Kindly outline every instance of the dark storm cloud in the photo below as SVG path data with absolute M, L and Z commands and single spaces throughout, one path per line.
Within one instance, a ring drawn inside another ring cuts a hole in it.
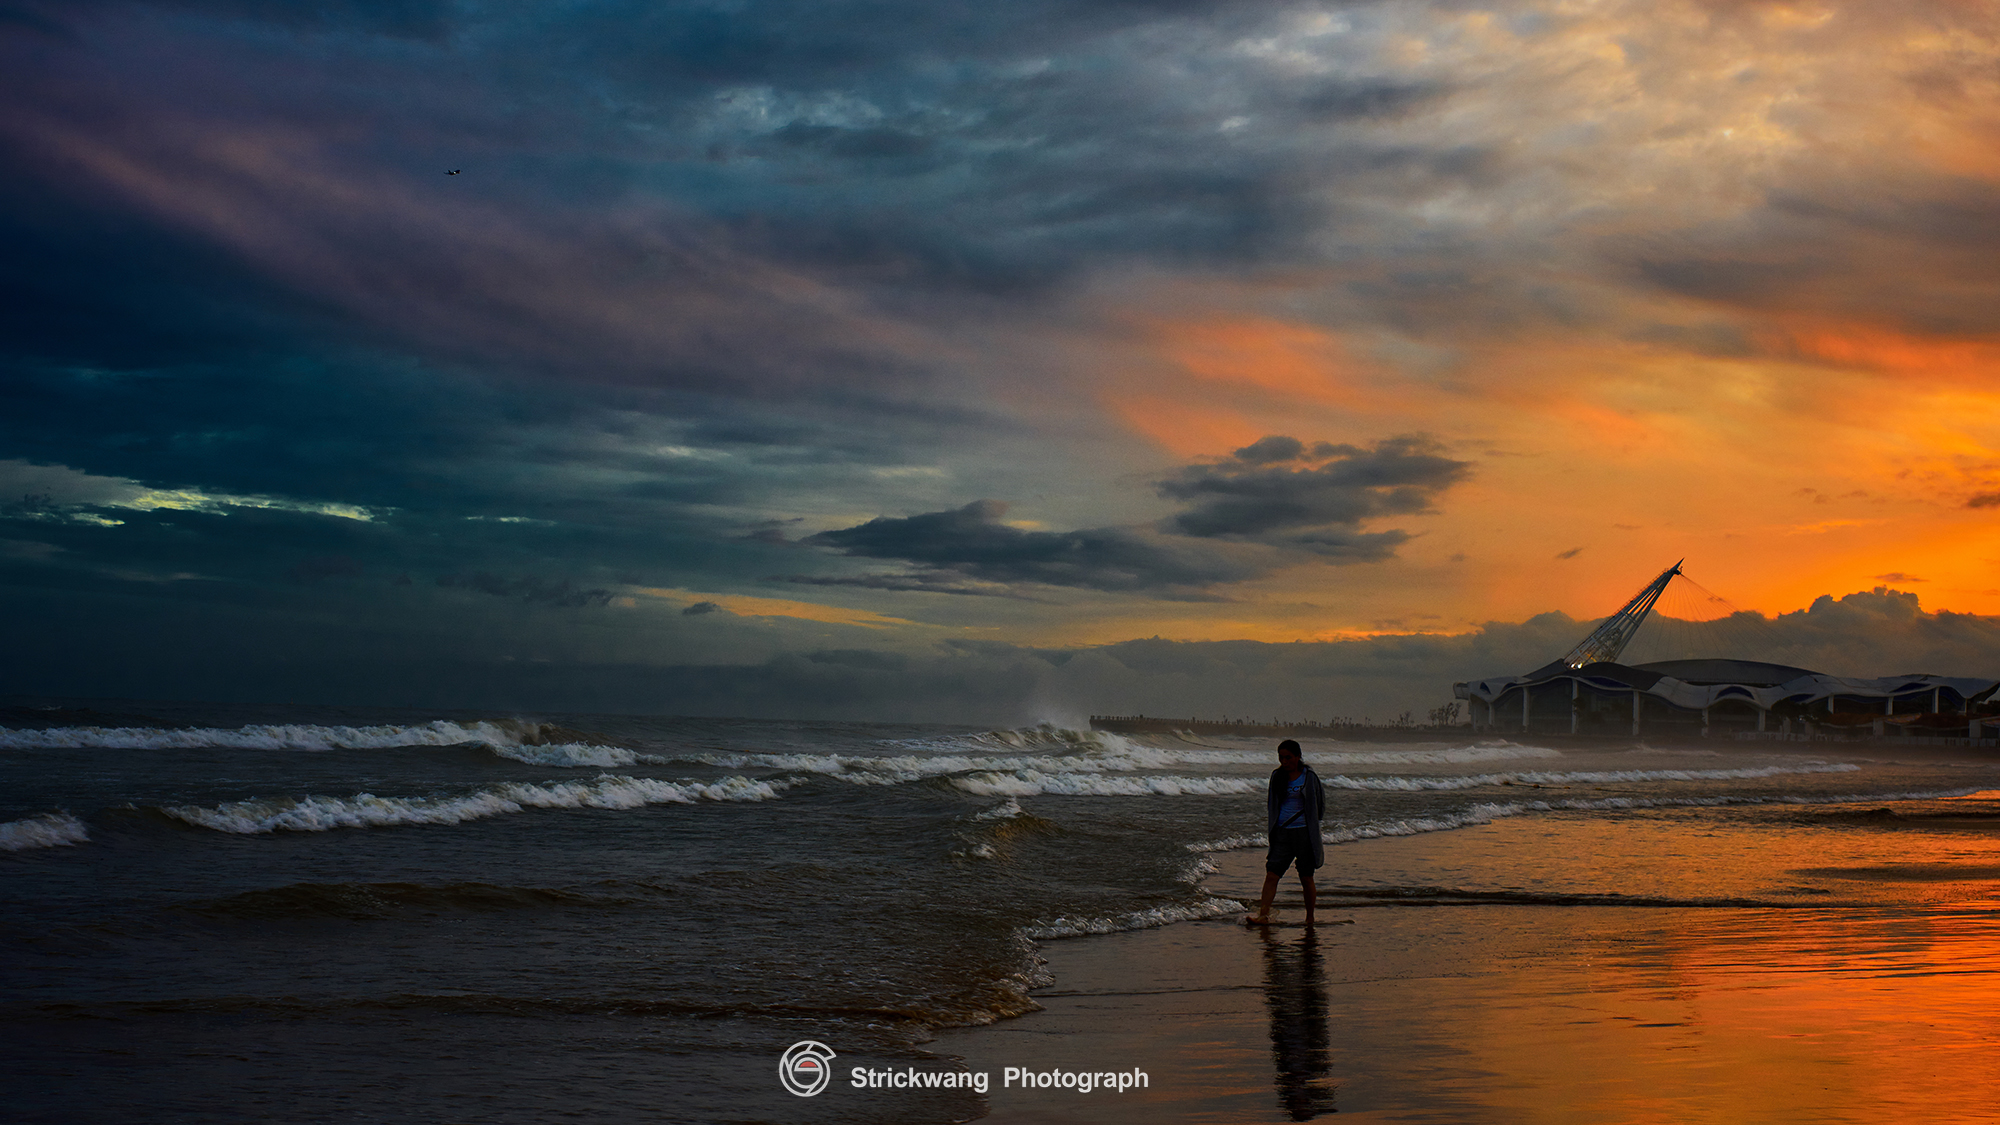
M 1967 179 L 1923 175 L 1910 170 L 1868 181 L 1840 178 L 1795 183 L 1745 214 L 1662 237 L 1638 240 L 1627 254 L 1639 276 L 1671 292 L 1750 310 L 1805 313 L 1890 323 L 1918 331 L 1943 334 L 1990 333 L 2000 329 L 2000 279 L 1991 266 L 2000 250 L 2000 188 Z
M 1443 95 L 1446 91 L 1439 86 L 1428 84 L 1336 80 L 1322 85 L 1298 100 L 1298 107 L 1307 118 L 1313 120 L 1344 120 L 1388 117 L 1406 111 Z
M 13 4 L 31 22 L 69 28 L 68 48 L 13 48 L 0 64 L 11 112 L 0 178 L 47 212 L 1 238 L 25 283 L 19 323 L 68 347 L 98 307 L 134 310 L 114 334 L 139 353 L 262 332 L 325 333 L 485 366 L 757 396 L 871 385 L 903 393 L 940 377 L 937 355 L 908 325 L 991 315 L 987 300 L 1042 300 L 1077 276 L 1139 265 L 1220 269 L 1347 262 L 1364 245 L 1377 266 L 1350 281 L 1343 299 L 1409 333 L 1578 319 L 1588 299 L 1514 267 L 1542 252 L 1440 217 L 1416 223 L 1396 209 L 1431 197 L 1497 191 L 1550 170 L 1474 133 L 1437 128 L 1439 112 L 1483 87 L 1391 59 L 1451 18 L 1420 5 L 1319 8 L 1289 3 L 623 3 L 563 5 L 182 0 L 153 3 Z M 1881 258 L 1868 239 L 1928 244 L 1964 276 L 1927 298 L 1912 269 L 1874 292 L 1940 323 L 1974 324 L 1990 300 L 1991 188 L 1913 173 L 1891 203 L 1876 182 L 1778 184 L 1760 212 L 1661 237 L 1612 227 L 1601 249 L 1655 285 L 1750 305 L 1792 290 L 1798 299 L 1864 301 Z M 1522 93 L 1560 87 L 1567 19 L 1543 11 L 1505 27 L 1530 55 L 1484 76 Z M 119 227 L 153 260 L 190 254 L 163 277 L 49 250 Z M 1688 43 L 1645 27 L 1620 40 L 1635 74 L 1677 73 Z M 1880 31 L 1877 16 L 1843 12 L 1826 37 Z M 1964 97 L 1961 75 L 1917 75 L 1934 98 Z M 1498 137 L 1521 125 L 1503 114 L 1489 122 Z
M 328 341 L 415 350 L 427 358 L 550 374 L 739 392 L 793 385 L 805 376 L 849 386 L 910 379 L 911 359 L 863 340 L 872 318 L 863 307 L 833 313 L 813 280 L 735 249 L 718 219 L 664 200 L 638 201 L 628 175 L 613 200 L 566 156 L 536 152 L 564 131 L 515 134 L 513 159 L 536 166 L 497 176 L 490 166 L 447 180 L 437 167 L 438 117 L 408 118 L 375 98 L 401 81 L 407 97 L 452 118 L 479 95 L 470 87 L 441 91 L 420 72 L 384 73 L 381 59 L 352 60 L 374 76 L 315 104 L 271 56 L 243 59 L 266 105 L 214 73 L 231 65 L 225 38 L 199 42 L 184 64 L 191 90 L 176 102 L 124 101 L 87 74 L 103 66 L 136 83 L 180 81 L 153 53 L 107 33 L 96 48 L 34 57 L 0 86 L 21 109 L 0 132 L 9 219 L 0 233 L 16 294 L 5 310 L 23 351 L 66 359 L 80 351 L 95 362 L 154 363 L 265 344 L 323 347 Z M 369 118 L 413 122 L 357 149 L 339 139 Z M 443 141 L 456 165 L 467 142 L 484 147 L 492 138 Z
M 1024 530 L 1000 522 L 1008 506 L 995 500 L 979 500 L 956 509 L 904 517 L 880 517 L 860 525 L 820 533 L 804 541 L 856 557 L 905 561 L 933 571 L 994 583 L 1029 583 L 1121 592 L 1148 592 L 1173 597 L 1197 597 L 1209 586 L 1253 577 L 1261 570 L 1215 550 L 1123 528 L 1100 528 L 1063 532 Z
M 1017 528 L 1001 522 L 1008 505 L 985 499 L 956 509 L 898 518 L 882 517 L 857 526 L 819 533 L 802 541 L 856 557 L 899 560 L 925 568 L 917 574 L 792 579 L 806 582 L 959 593 L 983 591 L 950 588 L 958 578 L 1119 591 L 1155 591 L 1185 597 L 1218 585 L 1252 579 L 1306 555 L 1334 564 L 1382 561 L 1410 536 L 1400 529 L 1365 531 L 1361 524 L 1382 517 L 1429 513 L 1437 496 L 1470 473 L 1470 464 L 1445 457 L 1436 443 L 1418 434 L 1389 438 L 1369 447 L 1319 442 L 1310 446 L 1287 435 L 1268 435 L 1221 462 L 1192 465 L 1157 486 L 1161 494 L 1190 505 L 1156 532 L 1120 527 L 1057 532 Z M 1279 550 L 1260 554 L 1231 551 L 1202 540 L 1231 540 Z
M 996 339 L 1057 352 L 1091 316 L 1074 294 L 1130 298 L 1127 279 L 1315 277 L 1332 331 L 1358 320 L 1416 337 L 1554 322 L 1589 329 L 1575 290 L 1602 281 L 1600 265 L 1729 310 L 1878 307 L 1943 325 L 1991 322 L 1992 189 L 1914 170 L 1894 186 L 1822 160 L 1771 188 L 1726 164 L 1704 179 L 1745 185 L 1750 210 L 1691 207 L 1662 235 L 1651 209 L 1670 193 L 1626 155 L 1722 117 L 1697 104 L 1678 122 L 1599 117 L 1602 89 L 1670 87 L 1690 59 L 1629 11 L 1631 86 L 1594 85 L 1603 16 L 1497 18 L 1490 53 L 1460 36 L 1456 6 L 1131 2 L 454 3 L 443 0 L 11 0 L 0 8 L 0 456 L 156 488 L 286 501 L 293 509 L 130 510 L 14 503 L 0 514 L 11 605 L 149 604 L 196 632 L 309 603 L 396 606 L 448 603 L 459 622 L 569 613 L 624 585 L 737 593 L 746 576 L 812 570 L 815 554 L 760 517 L 941 509 L 1004 487 L 983 482 L 929 501 L 870 468 L 935 467 L 1013 424 L 990 383 L 1038 381 L 1037 398 L 1063 406 L 1073 369 L 994 356 Z M 1322 447 L 1271 437 L 1161 485 L 1186 510 L 1163 527 L 1018 528 L 980 505 L 833 530 L 813 542 L 828 567 L 894 562 L 895 574 L 799 574 L 790 581 L 830 591 L 1022 595 L 1046 587 L 1191 598 L 1308 558 L 1347 563 L 1389 557 L 1411 532 L 1385 525 L 1433 508 L 1464 466 L 1419 445 Z M 802 659 L 771 675 L 837 689 L 839 666 Z M 1603 179 L 1629 166 L 1644 180 L 1643 222 Z M 1719 353 L 1763 338 L 1733 323 L 1693 329 Z M 740 623 L 720 613 L 687 618 L 706 635 Z M 125 643 L 107 609 L 94 648 Z M 1920 5 L 1916 18 L 1955 28 L 1950 12 Z M 323 515 L 336 504 L 368 509 L 368 520 Z
M 494 596 L 560 607 L 576 608 L 607 605 L 615 595 L 612 591 L 601 588 L 583 588 L 566 579 L 554 579 L 531 575 L 507 578 L 486 572 L 440 576 L 436 581 L 439 587 L 467 589 Z
M 1366 532 L 1336 528 L 1303 532 L 1286 537 L 1282 541 L 1285 545 L 1311 552 L 1322 561 L 1334 564 L 1377 562 L 1394 557 L 1396 548 L 1410 539 L 1409 533 L 1395 529 L 1378 532 Z
M 1437 497 L 1470 474 L 1470 463 L 1445 457 L 1439 444 L 1418 434 L 1385 439 L 1372 447 L 1318 443 L 1309 448 L 1291 437 L 1273 435 L 1236 451 L 1231 459 L 1188 467 L 1157 486 L 1161 494 L 1191 505 L 1170 522 L 1179 533 L 1193 537 L 1243 539 L 1295 546 L 1339 560 L 1358 561 L 1387 557 L 1407 536 L 1400 532 L 1363 533 L 1357 529 L 1362 522 L 1382 517 L 1430 512 Z
M 1003 597 L 1033 600 L 1001 584 L 973 584 L 953 576 L 956 572 L 946 570 L 911 574 L 815 575 L 778 576 L 775 580 L 798 584 L 831 587 L 847 587 L 888 591 L 938 593 L 968 596 Z
M 292 3 L 285 0 L 69 0 L 61 7 L 73 14 L 89 13 L 94 8 L 145 7 L 232 20 L 259 22 L 297 31 L 348 31 L 376 35 L 423 39 L 437 38 L 449 27 L 452 11 L 459 6 L 454 0 L 315 0 L 311 3 Z M 0 14 L 57 7 L 27 2 L 0 7 Z M 42 17 L 44 26 L 59 26 L 52 18 Z
M 1235 266 L 1308 259 L 1329 184 L 1356 177 L 1455 177 L 1428 151 L 1340 138 L 1341 124 L 1411 111 L 1444 95 L 1435 85 L 1354 75 L 1296 77 L 1244 63 L 1234 45 L 1290 8 L 1279 3 L 939 5 L 880 3 L 489 5 L 188 0 L 178 3 L 25 4 L 20 10 L 74 29 L 69 50 L 0 49 L 0 87 L 17 110 L 0 133 L 0 164 L 18 226 L 0 234 L 23 290 L 9 308 L 49 355 L 79 348 L 157 360 L 167 346 L 201 351 L 247 335 L 389 346 L 452 362 L 744 395 L 870 385 L 907 390 L 935 376 L 935 359 L 898 321 L 919 311 L 934 324 L 973 313 L 987 297 L 1037 295 L 1077 272 L 1142 261 Z M 110 324 L 112 339 L 86 345 L 84 326 Z M 1296 144 L 1293 125 L 1318 131 L 1316 145 Z M 1189 55 L 1212 60 L 1193 75 L 1178 68 Z
M 300 561 L 290 568 L 289 576 L 298 582 L 312 584 L 333 580 L 357 578 L 363 574 L 365 569 L 358 561 L 343 555 L 311 557 Z

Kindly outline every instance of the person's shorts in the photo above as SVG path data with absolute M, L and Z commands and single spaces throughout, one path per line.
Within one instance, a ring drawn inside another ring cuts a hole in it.
M 1296 864 L 1302 877 L 1310 874 L 1318 865 L 1315 861 L 1313 842 L 1310 828 L 1299 827 L 1279 830 L 1271 839 L 1266 862 L 1266 871 L 1273 874 L 1282 874 Z

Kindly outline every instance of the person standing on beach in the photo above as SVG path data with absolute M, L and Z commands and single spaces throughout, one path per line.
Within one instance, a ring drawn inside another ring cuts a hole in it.
M 1271 907 L 1281 876 L 1295 864 L 1300 876 L 1308 928 L 1314 924 L 1316 900 L 1313 872 L 1325 863 L 1320 824 L 1324 813 L 1324 789 L 1316 774 L 1303 761 L 1299 742 L 1288 739 L 1278 745 L 1279 767 L 1273 771 L 1267 791 L 1268 847 L 1266 875 L 1257 912 L 1244 920 L 1246 925 L 1269 924 Z

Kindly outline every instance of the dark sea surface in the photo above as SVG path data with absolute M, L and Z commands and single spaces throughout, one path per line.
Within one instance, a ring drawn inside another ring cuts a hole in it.
M 966 727 L 99 702 L 5 711 L 0 738 L 0 1103 L 10 1121 L 945 1121 L 980 1117 L 987 1103 L 973 1091 L 882 1092 L 861 1111 L 791 1097 L 776 1082 L 777 1056 L 799 1039 L 840 1044 L 843 1066 L 932 1063 L 934 1032 L 1033 1012 L 1046 941 L 1215 917 L 1241 907 L 1204 889 L 1212 852 L 1261 845 L 1263 785 L 1273 760 L 1265 742 Z M 1761 894 L 1703 870 L 1700 811 L 1873 804 L 1900 808 L 2000 786 L 2000 760 L 1819 745 L 1736 744 L 1701 750 L 1561 748 L 1461 737 L 1402 744 L 1307 742 L 1307 757 L 1328 786 L 1330 843 L 1439 832 L 1511 817 L 1626 817 L 1674 808 L 1692 858 L 1684 881 L 1595 886 L 1590 893 L 1677 906 Z M 1354 894 L 1423 896 L 1465 891 L 1448 874 Z M 1534 881 L 1480 890 L 1533 902 Z

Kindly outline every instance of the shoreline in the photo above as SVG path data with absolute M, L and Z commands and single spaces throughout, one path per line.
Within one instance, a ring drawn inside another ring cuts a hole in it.
M 1990 1004 L 2000 985 L 1989 955 L 2000 935 L 1990 847 L 2000 832 L 2000 802 L 1983 793 L 1975 800 L 1928 801 L 1885 818 L 1862 806 L 1736 810 L 1713 835 L 1713 811 L 1658 810 L 1635 816 L 1553 813 L 1419 836 L 1367 840 L 1329 847 L 1316 930 L 1304 930 L 1295 879 L 1280 890 L 1278 927 L 1247 930 L 1238 915 L 1041 944 L 1054 984 L 1033 994 L 1044 1010 L 988 1026 L 943 1031 L 928 1049 L 994 1073 L 987 1122 L 1298 1121 L 1333 1112 L 1379 1120 L 1494 1121 L 1946 1119 L 1984 1114 L 2000 1084 L 2000 1063 L 1991 1062 Z M 1004 1068 L 1146 1071 L 1150 1086 L 1122 1094 L 999 1087 Z M 1263 851 L 1215 853 L 1210 893 L 1254 902 Z M 1737 862 L 1724 877 L 1692 867 L 1686 850 L 1698 831 L 1700 844 Z

